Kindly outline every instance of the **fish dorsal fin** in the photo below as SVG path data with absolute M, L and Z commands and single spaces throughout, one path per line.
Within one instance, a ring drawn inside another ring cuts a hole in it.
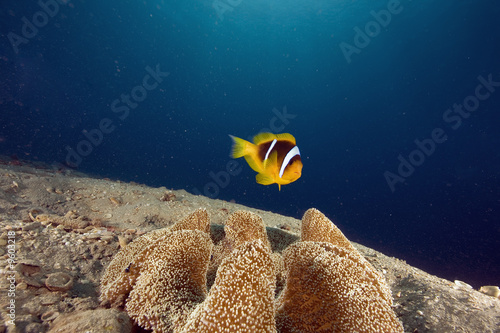
M 278 140 L 282 141 L 286 141 L 290 142 L 294 145 L 296 145 L 296 140 L 294 136 L 288 133 L 280 133 L 282 134 L 277 134 L 275 135 L 277 139 Z
M 277 134 L 269 133 L 265 132 L 267 133 L 260 133 L 258 134 L 253 138 L 254 144 L 258 145 L 261 144 L 273 141 L 275 139 L 279 140 L 280 141 L 286 141 L 290 142 L 294 145 L 296 145 L 296 141 L 293 135 L 286 133 Z
M 253 141 L 255 145 L 257 145 L 272 141 L 277 138 L 275 134 L 266 132 L 267 133 L 260 133 L 255 136 L 254 135 Z

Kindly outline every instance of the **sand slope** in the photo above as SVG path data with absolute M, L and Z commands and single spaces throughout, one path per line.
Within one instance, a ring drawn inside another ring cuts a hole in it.
M 122 332 L 132 330 L 125 313 L 99 307 L 98 296 L 99 281 L 104 269 L 122 245 L 148 231 L 168 226 L 200 207 L 207 208 L 213 224 L 222 224 L 228 215 L 237 210 L 245 209 L 258 214 L 263 218 L 274 251 L 279 251 L 299 238 L 300 220 L 227 202 L 192 195 L 184 191 L 171 191 L 163 187 L 154 188 L 132 183 L 93 178 L 68 170 L 56 171 L 41 165 L 4 159 L 0 164 L 0 267 L 2 271 L 0 285 L 0 311 L 2 319 L 0 332 L 56 332 L 62 330 L 98 332 Z M 395 310 L 407 332 L 500 332 L 500 300 L 471 289 L 428 274 L 401 261 L 355 243 L 357 249 L 379 270 L 384 273 L 394 296 Z M 14 315 L 11 304 L 15 305 L 15 327 L 9 320 Z M 92 325 L 88 326 L 88 317 L 93 317 Z M 15 278 L 16 288 L 10 287 Z M 14 258 L 14 262 L 9 261 L 9 255 Z

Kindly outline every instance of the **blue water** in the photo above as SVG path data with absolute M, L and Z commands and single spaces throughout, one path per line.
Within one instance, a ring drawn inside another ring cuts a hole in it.
M 496 0 L 430 1 L 390 0 L 288 1 L 209 0 L 205 1 L 92 1 L 73 0 L 66 3 L 4 0 L 0 12 L 0 108 L 0 154 L 70 166 L 94 175 L 180 189 L 300 218 L 305 210 L 315 206 L 336 222 L 348 238 L 397 257 L 440 277 L 462 280 L 476 286 L 500 283 L 500 130 L 500 4 Z M 301 179 L 279 190 L 277 185 L 264 187 L 255 183 L 255 174 L 242 159 L 230 162 L 231 135 L 248 138 L 265 129 L 291 133 L 296 137 L 304 166 Z

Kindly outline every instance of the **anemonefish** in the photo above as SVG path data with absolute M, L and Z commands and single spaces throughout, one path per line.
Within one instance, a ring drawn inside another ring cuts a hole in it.
M 232 156 L 234 158 L 244 157 L 250 167 L 257 172 L 256 179 L 257 183 L 264 185 L 269 185 L 274 183 L 278 184 L 280 190 L 282 185 L 290 184 L 300 178 L 303 165 L 301 159 L 299 148 L 296 145 L 296 140 L 291 134 L 285 133 L 281 134 L 265 133 L 259 133 L 253 139 L 253 143 L 230 135 L 233 141 Z

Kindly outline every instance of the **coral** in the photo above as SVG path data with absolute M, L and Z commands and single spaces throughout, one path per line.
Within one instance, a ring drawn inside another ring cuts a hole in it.
M 185 229 L 190 230 L 199 230 L 205 232 L 210 228 L 208 215 L 205 209 L 198 209 L 180 221 L 168 228 L 164 228 L 153 231 L 137 238 L 119 251 L 113 258 L 101 279 L 101 293 L 100 298 L 102 302 L 108 302 L 116 306 L 121 306 L 132 289 L 147 257 L 150 256 L 155 244 L 166 238 L 173 231 Z
M 264 223 L 261 217 L 253 213 L 246 211 L 236 211 L 228 217 L 224 225 L 224 229 L 225 237 L 215 246 L 212 259 L 208 271 L 208 277 L 209 285 L 211 285 L 215 279 L 215 275 L 219 266 L 223 259 L 227 257 L 234 249 L 246 242 L 259 239 L 262 241 L 263 245 L 270 249 L 272 248 L 268 239 Z
M 287 271 L 287 280 L 285 288 L 277 302 L 277 309 L 276 320 L 278 329 L 283 332 L 403 332 L 402 326 L 391 309 L 392 299 L 387 297 L 388 289 L 384 281 L 380 276 L 359 253 L 324 242 L 306 242 L 293 243 L 284 253 L 284 258 Z
M 210 235 L 210 219 L 208 214 L 205 209 L 198 209 L 183 219 L 173 225 L 169 229 L 170 231 L 187 230 L 199 230 L 204 232 Z
M 116 306 L 121 305 L 132 289 L 138 276 L 143 263 L 142 256 L 147 254 L 147 249 L 159 239 L 167 234 L 171 232 L 166 228 L 162 228 L 148 233 L 137 238 L 119 251 L 113 258 L 101 279 L 100 292 L 100 298 L 102 302 L 108 302 Z
M 229 332 L 233 333 L 244 332 L 276 332 L 274 316 L 274 304 L 275 274 L 270 249 L 261 240 L 257 239 L 244 243 L 237 248 L 226 258 L 222 262 L 217 272 L 217 277 L 206 300 L 192 313 L 185 328 L 182 332 Z
M 271 255 L 276 275 L 276 290 L 275 294 L 278 295 L 283 289 L 286 282 L 286 273 L 284 260 L 281 254 L 277 252 L 273 252 Z
M 264 223 L 261 217 L 248 211 L 237 211 L 230 215 L 224 225 L 224 229 L 226 236 L 228 242 L 233 249 L 243 244 L 248 241 L 259 239 L 262 241 L 264 246 L 271 248 L 267 235 Z
M 106 271 L 101 282 L 101 300 L 120 306 L 126 300 L 126 311 L 139 325 L 154 332 L 277 332 L 403 332 L 402 326 L 391 309 L 392 297 L 383 277 L 351 244 L 338 228 L 317 209 L 309 209 L 303 217 L 301 241 L 291 245 L 282 253 L 272 253 L 264 223 L 260 217 L 249 212 L 238 211 L 229 216 L 224 227 L 225 238 L 217 237 L 219 243 L 214 247 L 210 235 L 209 215 L 203 210 L 198 210 L 169 228 L 153 231 L 138 238 L 118 252 Z M 207 294 L 207 283 L 211 287 Z
M 347 238 L 343 234 L 325 215 L 315 208 L 310 208 L 303 214 L 301 229 L 301 240 L 306 241 L 327 242 L 338 246 L 352 250 L 355 250 Z
M 375 280 L 380 281 L 381 286 L 380 291 L 382 297 L 387 300 L 391 300 L 391 306 L 392 304 L 392 297 L 389 288 L 386 286 L 384 277 L 358 252 L 335 224 L 317 209 L 312 208 L 307 210 L 302 219 L 301 238 L 302 241 L 322 242 L 326 242 L 345 249 L 353 255 L 351 256 L 356 256 L 356 260 L 361 261 L 366 270 L 366 274 L 373 275 Z
M 207 293 L 206 280 L 206 273 L 212 249 L 212 243 L 207 233 L 197 230 L 180 230 L 171 233 L 162 241 L 157 243 L 153 250 L 147 257 L 136 283 L 127 300 L 126 309 L 131 318 L 144 328 L 153 330 L 153 332 L 168 332 L 184 326 L 188 314 L 193 310 L 196 305 L 204 300 Z
M 277 325 L 282 331 L 299 332 L 318 332 L 322 331 L 337 332 L 402 332 L 403 328 L 392 310 L 392 297 L 384 278 L 351 244 L 339 229 L 317 209 L 311 208 L 304 215 L 302 220 L 301 241 L 288 247 L 284 252 L 287 281 L 285 288 L 277 302 Z

